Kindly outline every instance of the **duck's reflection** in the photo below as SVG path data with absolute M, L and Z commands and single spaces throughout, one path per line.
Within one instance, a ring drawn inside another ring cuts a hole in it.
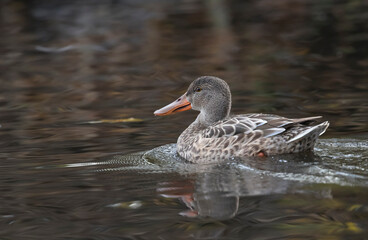
M 309 171 L 310 167 L 317 158 L 314 156 L 300 156 L 296 161 L 294 156 L 293 162 L 284 157 L 277 159 L 275 158 L 262 160 L 261 162 L 252 162 L 252 164 L 233 164 L 210 166 L 208 171 L 191 174 L 186 180 L 178 181 L 166 181 L 159 184 L 157 191 L 162 197 L 180 199 L 188 209 L 178 214 L 188 217 L 207 217 L 221 220 L 230 219 L 237 215 L 239 207 L 239 201 L 240 197 L 264 196 L 278 194 L 311 194 L 316 195 L 321 198 L 331 198 L 330 190 L 326 189 L 313 191 L 312 189 L 303 190 L 302 186 L 306 184 L 301 181 L 296 181 L 289 179 L 284 179 L 278 175 L 291 173 L 300 174 L 305 171 Z M 267 171 L 255 171 L 255 169 L 263 169 Z M 272 172 L 278 174 L 266 174 Z
M 226 192 L 214 191 L 202 191 L 197 187 L 195 182 L 190 180 L 186 181 L 182 181 L 162 182 L 157 189 L 161 196 L 168 198 L 178 198 L 185 204 L 188 209 L 178 213 L 183 216 L 190 217 L 195 217 L 200 216 L 205 217 L 209 217 L 217 219 L 227 219 L 231 218 L 235 216 L 238 210 L 239 202 L 239 196 L 231 195 L 234 193 L 226 194 Z

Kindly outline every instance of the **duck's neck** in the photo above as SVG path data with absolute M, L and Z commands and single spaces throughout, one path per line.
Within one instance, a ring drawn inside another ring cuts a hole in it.
M 197 118 L 194 123 L 198 125 L 198 128 L 202 129 L 206 128 L 214 123 L 224 119 L 228 117 L 230 113 L 231 105 L 231 100 L 223 100 L 225 101 L 220 101 L 216 103 L 216 102 L 212 104 L 208 104 L 205 109 L 203 109 L 197 117 Z
M 197 133 L 215 123 L 228 117 L 230 113 L 231 104 L 231 100 L 224 99 L 225 101 L 217 102 L 217 104 L 210 104 L 206 105 L 206 109 L 202 110 L 193 123 L 186 129 L 181 134 L 178 139 L 178 152 L 184 152 L 193 146 L 193 144 L 197 137 Z
M 228 102 L 230 103 L 226 105 L 226 107 L 221 106 L 223 107 L 218 106 L 213 108 L 208 108 L 204 111 L 202 110 L 193 123 L 186 129 L 181 134 L 178 139 L 178 150 L 184 150 L 181 148 L 190 148 L 192 145 L 197 136 L 197 133 L 208 127 L 213 124 L 228 117 L 230 112 L 230 108 L 231 102 Z

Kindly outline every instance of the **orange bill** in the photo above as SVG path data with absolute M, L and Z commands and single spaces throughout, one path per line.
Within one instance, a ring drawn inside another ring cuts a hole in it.
M 179 97 L 178 99 L 162 108 L 155 111 L 154 114 L 157 116 L 161 116 L 173 114 L 175 113 L 184 111 L 189 110 L 192 108 L 190 102 L 189 103 L 186 97 L 186 93 Z

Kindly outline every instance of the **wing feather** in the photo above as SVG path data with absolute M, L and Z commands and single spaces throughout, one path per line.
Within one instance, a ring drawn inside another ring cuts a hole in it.
M 268 121 L 260 118 L 240 116 L 241 117 L 234 117 L 230 119 L 224 121 L 218 122 L 204 130 L 202 136 L 205 138 L 219 138 L 225 136 L 229 137 L 234 136 L 241 134 L 246 134 L 251 133 L 257 130 L 260 130 L 263 136 L 267 137 L 274 136 L 286 130 L 280 127 L 271 126 L 266 122 Z
M 320 116 L 310 117 L 305 118 L 291 119 L 275 115 L 265 114 L 249 114 L 245 115 L 240 115 L 218 122 L 202 131 L 202 137 L 207 138 L 214 138 L 229 137 L 238 136 L 237 141 L 243 136 L 241 135 L 247 135 L 251 138 L 253 132 L 258 131 L 257 136 L 261 133 L 261 137 L 271 137 L 276 135 L 281 134 L 294 126 L 303 125 L 308 125 L 315 120 L 320 118 Z M 309 128 L 307 128 L 305 132 L 301 132 L 298 136 L 293 137 L 290 141 L 294 141 L 309 133 Z

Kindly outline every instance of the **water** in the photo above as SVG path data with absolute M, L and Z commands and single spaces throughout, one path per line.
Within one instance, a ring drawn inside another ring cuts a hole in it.
M 368 54 L 367 3 L 363 1 L 219 1 L 164 1 L 5 1 L 1 1 L 0 76 L 0 239 L 294 239 L 366 239 L 368 224 L 367 168 L 368 146 L 367 136 L 368 124 L 367 78 Z M 174 144 L 179 134 L 195 118 L 196 112 L 191 111 L 164 118 L 153 117 L 153 112 L 181 95 L 193 79 L 202 75 L 214 75 L 225 79 L 232 89 L 234 113 L 264 112 L 293 117 L 321 115 L 332 124 L 316 147 L 315 153 L 273 157 L 260 161 L 249 159 L 234 159 L 224 164 L 199 166 L 187 163 L 175 155 Z

